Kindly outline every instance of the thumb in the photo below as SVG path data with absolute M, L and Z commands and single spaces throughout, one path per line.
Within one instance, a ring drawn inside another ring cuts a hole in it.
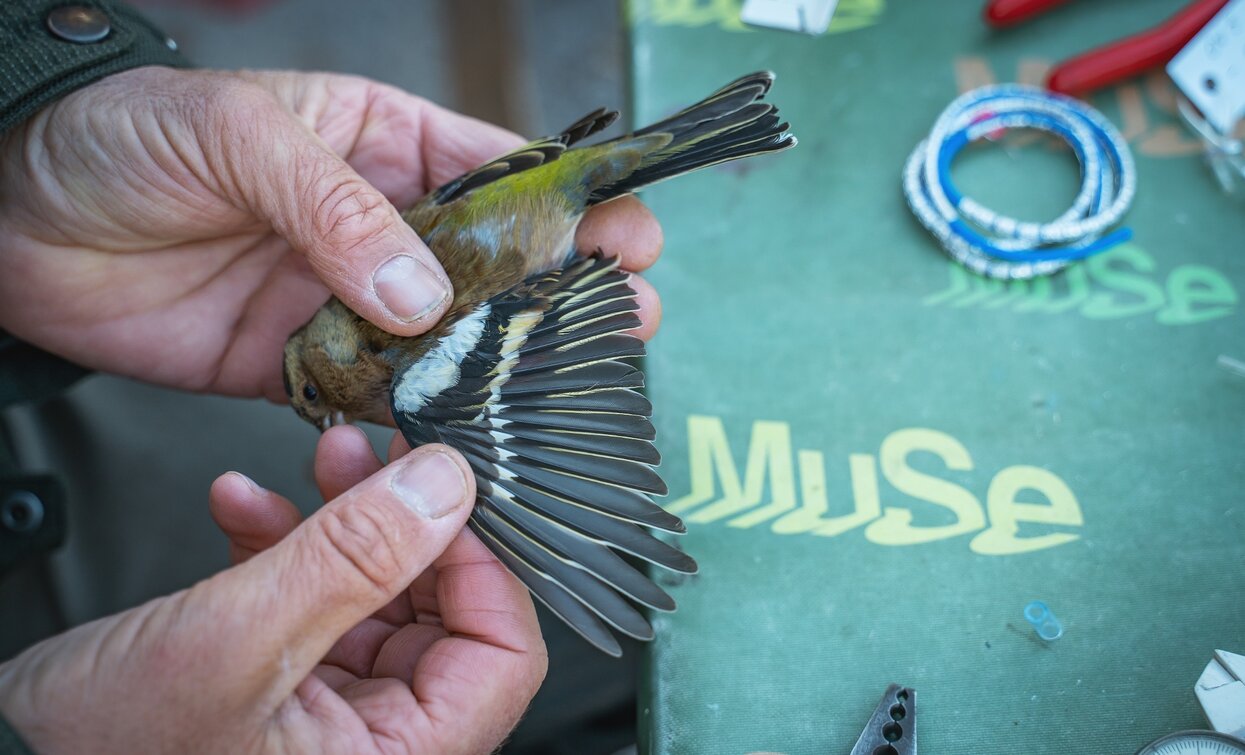
M 310 129 L 272 100 L 263 109 L 272 117 L 258 118 L 247 139 L 226 139 L 220 147 L 236 153 L 225 157 L 233 169 L 237 191 L 251 208 L 307 259 L 316 274 L 347 306 L 381 328 L 398 335 L 419 335 L 438 321 L 450 304 L 453 287 L 437 260 L 384 195 L 368 183 Z
M 442 445 L 423 446 L 356 485 L 318 511 L 278 544 L 219 576 L 220 589 L 236 601 L 235 615 L 263 621 L 260 625 L 238 627 L 248 635 L 237 645 L 255 667 L 278 669 L 279 679 L 267 679 L 284 696 L 298 685 L 344 633 L 394 599 L 445 550 L 464 525 L 474 498 L 473 476 L 462 457 Z

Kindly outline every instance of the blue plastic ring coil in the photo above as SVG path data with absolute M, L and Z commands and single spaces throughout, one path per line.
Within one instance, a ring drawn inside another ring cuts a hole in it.
M 1129 228 L 1110 230 L 1124 216 L 1136 192 L 1136 175 L 1132 155 L 1122 135 L 1101 113 L 1075 99 L 1036 88 L 1011 84 L 980 88 L 960 96 L 939 116 L 929 136 L 914 149 L 904 169 L 904 193 L 915 216 L 939 241 L 950 256 L 977 274 L 1000 279 L 1023 279 L 1055 273 L 1069 263 L 1097 254 L 1131 238 Z M 1071 207 L 1053 221 L 1046 223 L 1027 222 L 1001 215 L 958 191 L 951 178 L 951 166 L 956 154 L 969 143 L 1007 129 L 1036 129 L 1058 136 L 1070 146 L 1080 164 L 1081 187 Z

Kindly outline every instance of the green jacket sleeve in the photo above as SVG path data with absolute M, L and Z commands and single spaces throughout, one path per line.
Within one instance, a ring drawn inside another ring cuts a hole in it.
M 0 135 L 19 124 L 40 108 L 73 91 L 114 73 L 145 65 L 185 66 L 186 62 L 178 53 L 174 42 L 128 7 L 108 0 L 88 0 L 72 3 L 61 0 L 1 0 L 0 5 Z M 107 30 L 98 41 L 89 41 L 95 34 L 74 34 L 77 19 L 77 29 Z M 57 23 L 57 19 L 65 19 L 69 12 L 68 23 Z M 49 22 L 49 17 L 54 13 L 61 14 Z

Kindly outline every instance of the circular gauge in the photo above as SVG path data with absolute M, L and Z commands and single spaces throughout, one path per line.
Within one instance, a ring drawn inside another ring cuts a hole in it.
M 1178 732 L 1159 738 L 1140 749 L 1135 755 L 1245 755 L 1245 741 L 1232 736 L 1213 731 L 1190 730 Z

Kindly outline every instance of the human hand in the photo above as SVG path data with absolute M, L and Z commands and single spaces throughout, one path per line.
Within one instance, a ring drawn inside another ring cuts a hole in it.
M 399 335 L 415 335 L 433 326 L 449 302 L 449 283 L 433 256 L 393 208 L 408 206 L 429 190 L 523 141 L 518 137 L 384 85 L 356 77 L 303 73 L 182 71 L 152 67 L 117 74 L 63 98 L 0 139 L 0 329 L 87 366 L 181 388 L 286 401 L 280 378 L 282 344 L 332 293 L 380 327 Z M 586 217 L 576 238 L 581 248 L 622 254 L 624 267 L 637 272 L 652 263 L 661 249 L 661 228 L 637 200 L 625 199 L 596 208 Z M 414 279 L 376 285 L 376 271 L 399 254 L 415 257 Z M 652 335 L 660 315 L 652 287 L 636 278 L 645 326 L 640 337 Z
M 462 526 L 474 500 L 472 476 L 460 456 L 440 446 L 425 446 L 382 469 L 358 428 L 340 426 L 325 433 L 317 450 L 316 479 L 329 504 L 303 523 L 291 502 L 232 473 L 218 479 L 211 492 L 212 512 L 229 536 L 238 565 L 190 589 L 51 638 L 0 667 L 0 711 L 37 752 L 187 751 L 268 752 L 407 752 L 483 753 L 496 747 L 519 719 L 544 676 L 547 658 L 528 591 Z

